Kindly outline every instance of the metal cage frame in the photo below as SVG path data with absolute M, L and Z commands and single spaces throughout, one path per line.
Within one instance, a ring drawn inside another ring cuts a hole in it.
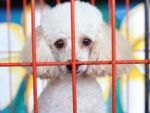
M 31 0 L 31 9 L 32 29 L 32 62 L 12 63 L 10 59 L 9 62 L 10 63 L 6 63 L 0 62 L 0 67 L 4 67 L 21 66 L 28 66 L 32 67 L 33 71 L 33 79 L 34 99 L 34 113 L 38 113 L 38 106 L 37 93 L 37 89 L 36 72 L 37 66 L 48 66 L 72 64 L 72 87 L 73 107 L 73 113 L 77 113 L 77 104 L 76 85 L 76 64 L 78 64 L 93 65 L 91 64 L 97 65 L 101 64 L 105 65 L 107 64 L 112 65 L 112 113 L 116 113 L 116 66 L 118 64 L 145 64 L 145 70 L 146 74 L 145 79 L 145 86 L 146 91 L 145 96 L 145 113 L 148 113 L 148 108 L 149 104 L 148 99 L 148 91 L 149 75 L 148 77 L 149 72 L 149 68 L 148 64 L 150 64 L 149 53 L 148 55 L 149 49 L 149 4 L 149 0 L 145 0 L 145 15 L 146 13 L 145 22 L 145 60 L 116 60 L 116 34 L 115 29 L 116 21 L 115 12 L 116 8 L 116 4 L 115 0 L 109 0 L 108 3 L 109 1 L 110 20 L 112 31 L 112 60 L 110 61 L 79 61 L 81 62 L 76 61 L 76 59 L 75 52 L 76 54 L 75 45 L 75 21 L 74 6 L 75 8 L 74 0 L 70 0 L 71 2 L 70 1 L 71 18 L 70 16 L 71 22 L 71 33 L 72 41 L 71 39 L 72 47 L 72 61 L 70 62 L 37 62 L 36 59 L 36 43 L 35 24 L 35 0 Z M 7 16 L 8 28 L 10 27 L 11 17 L 11 5 L 10 0 L 7 0 L 6 2 L 7 12 Z M 128 15 L 129 9 L 129 0 L 126 0 L 126 7 L 127 22 L 128 24 L 129 13 Z M 8 39 L 9 51 L 9 60 L 11 56 L 10 55 L 10 32 L 8 29 L 8 35 L 9 41 Z M 25 8 L 27 0 L 23 0 L 23 11 L 25 17 L 26 13 L 25 15 L 26 6 Z M 40 0 L 40 1 L 41 15 L 42 13 L 44 0 Z M 95 0 L 91 0 L 91 4 L 93 5 L 95 4 Z M 26 30 L 25 25 L 23 25 L 25 34 L 26 37 Z M 60 0 L 56 0 L 57 4 L 58 3 L 62 2 Z M 11 73 L 11 69 L 9 72 Z

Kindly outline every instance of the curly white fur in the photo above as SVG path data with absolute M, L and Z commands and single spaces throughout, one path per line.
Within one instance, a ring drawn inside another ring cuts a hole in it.
M 87 3 L 76 1 L 75 4 L 75 31 L 76 39 L 75 43 L 76 47 L 76 59 L 80 61 L 96 61 L 111 60 L 111 29 L 107 24 L 103 22 L 102 16 L 99 10 L 93 6 Z M 47 62 L 58 61 L 66 61 L 71 60 L 71 35 L 70 12 L 70 2 L 58 5 L 47 12 L 45 16 L 43 17 L 41 25 L 36 29 L 37 43 L 37 61 L 39 62 L 43 61 Z M 65 65 L 63 66 L 43 66 L 37 68 L 37 73 L 39 77 L 44 78 L 52 78 L 49 82 L 41 95 L 39 99 L 39 113 L 72 113 L 72 98 L 71 73 L 69 73 Z M 77 108 L 78 113 L 105 113 L 105 105 L 103 101 L 101 89 L 95 80 L 95 77 L 107 75 L 111 75 L 111 65 L 79 65 L 77 76 L 77 98 L 78 110 Z M 116 45 L 117 55 L 117 59 L 122 60 L 131 58 L 131 49 L 128 44 L 126 40 L 116 31 L 116 36 L 117 40 Z M 23 53 L 23 57 L 24 61 L 31 61 L 31 41 L 29 40 L 26 44 Z M 117 76 L 124 72 L 128 71 L 128 65 L 117 65 Z M 61 49 L 56 48 L 55 45 L 56 41 L 60 39 L 64 41 L 64 47 Z M 93 43 L 89 46 L 83 46 L 82 42 L 85 37 L 88 37 Z

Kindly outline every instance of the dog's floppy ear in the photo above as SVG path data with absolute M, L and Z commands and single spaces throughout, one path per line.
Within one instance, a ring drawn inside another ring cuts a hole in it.
M 36 29 L 36 58 L 37 62 L 54 62 L 55 60 L 50 49 L 48 44 L 46 40 L 46 38 L 43 33 L 43 30 L 41 26 L 38 26 Z M 38 66 L 37 69 L 37 76 L 41 78 L 45 78 L 54 77 L 58 75 L 58 70 L 56 66 Z M 22 58 L 24 62 L 27 62 L 32 61 L 32 48 L 31 39 L 32 38 L 28 39 L 24 47 L 22 54 Z M 31 73 L 31 69 L 28 68 L 28 71 L 26 72 Z
M 99 27 L 101 27 L 98 31 L 96 39 L 93 46 L 89 57 L 89 61 L 111 61 L 112 59 L 112 51 L 111 44 L 112 46 L 111 37 L 111 31 L 110 26 L 106 25 L 108 24 L 104 24 Z M 131 49 L 127 42 L 127 40 L 122 37 L 121 34 L 119 34 L 116 30 L 116 54 L 117 60 L 128 60 L 132 58 L 131 51 Z M 111 75 L 112 73 L 112 65 L 110 64 L 102 64 L 98 65 L 89 65 L 87 71 L 87 73 L 88 75 L 99 76 Z M 129 71 L 131 66 L 123 64 L 121 65 L 117 65 L 117 70 L 116 68 L 117 73 L 117 76 L 122 75 L 120 74 L 125 73 Z

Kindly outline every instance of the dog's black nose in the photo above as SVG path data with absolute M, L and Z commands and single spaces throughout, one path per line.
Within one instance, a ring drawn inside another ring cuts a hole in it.
M 70 72 L 72 72 L 72 64 L 68 64 L 70 65 L 66 65 L 67 70 Z M 77 63 L 76 68 L 76 72 L 78 70 L 79 66 Z M 70 61 L 72 60 L 67 60 Z M 78 61 L 77 59 L 76 61 Z

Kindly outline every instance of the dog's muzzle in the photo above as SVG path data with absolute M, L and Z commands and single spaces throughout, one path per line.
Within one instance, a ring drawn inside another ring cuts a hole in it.
M 72 71 L 72 64 L 68 64 L 70 65 L 66 65 L 66 67 L 69 73 L 73 72 Z M 76 71 L 78 71 L 80 65 L 78 63 L 76 66 Z M 68 60 L 68 62 L 72 61 L 73 60 Z M 78 61 L 77 59 L 76 61 Z

